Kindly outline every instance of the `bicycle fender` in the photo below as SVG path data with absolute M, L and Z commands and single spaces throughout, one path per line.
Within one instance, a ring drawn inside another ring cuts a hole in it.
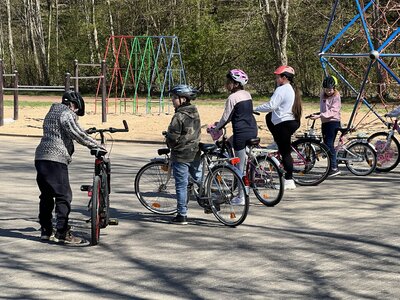
M 157 157 L 150 160 L 152 162 L 161 162 L 168 163 L 167 159 L 161 157 Z
M 271 160 L 279 167 L 281 163 L 279 161 L 275 156 L 270 156 Z
M 347 146 L 347 148 L 351 146 L 356 143 L 364 144 L 369 145 L 376 153 L 376 149 L 375 146 L 371 144 L 371 143 L 366 140 L 368 139 L 354 139 L 356 140 L 352 140 Z

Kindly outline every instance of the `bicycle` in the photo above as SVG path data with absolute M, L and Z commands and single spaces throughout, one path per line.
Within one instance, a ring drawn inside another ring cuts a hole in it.
M 375 148 L 365 139 L 357 137 L 355 138 L 349 138 L 347 135 L 353 131 L 353 129 L 348 127 L 346 128 L 338 128 L 338 132 L 340 132 L 339 138 L 337 143 L 335 147 L 336 157 L 338 164 L 344 163 L 348 170 L 353 174 L 359 176 L 365 176 L 371 174 L 375 170 L 377 163 L 377 156 Z M 311 133 L 315 133 L 314 129 L 315 121 L 313 119 L 313 123 L 308 133 L 307 133 L 309 137 Z M 332 156 L 332 154 L 329 150 L 329 155 Z M 305 118 L 310 118 L 310 115 Z M 320 137 L 316 138 L 320 140 Z
M 91 245 L 97 245 L 100 239 L 100 229 L 104 229 L 109 225 L 118 225 L 118 220 L 109 218 L 109 210 L 110 204 L 109 195 L 111 191 L 111 182 L 110 180 L 111 164 L 109 156 L 112 149 L 108 152 L 108 157 L 105 157 L 107 151 L 101 148 L 95 148 L 90 150 L 90 154 L 95 156 L 93 184 L 91 185 L 82 185 L 80 189 L 82 191 L 87 191 L 89 198 L 88 209 L 90 212 L 90 217 L 89 221 L 91 224 Z M 111 127 L 106 129 L 96 129 L 95 127 L 85 130 L 89 134 L 93 134 L 98 133 L 100 136 L 100 141 L 101 145 L 105 145 L 105 138 L 104 133 L 128 132 L 129 130 L 127 123 L 124 119 L 123 121 L 124 129 L 119 129 Z
M 377 163 L 376 170 L 382 172 L 388 172 L 396 168 L 400 161 L 400 143 L 394 135 L 396 131 L 400 134 L 400 127 L 398 123 L 398 119 L 397 117 L 393 123 L 389 122 L 385 123 L 388 129 L 388 132 L 377 132 L 368 137 L 367 141 L 372 144 L 375 148 L 377 153 Z
M 248 213 L 249 205 L 249 198 L 247 190 L 238 170 L 233 166 L 239 162 L 238 158 L 222 158 L 216 153 L 217 149 L 216 145 L 200 143 L 202 170 L 200 182 L 195 182 L 189 175 L 188 199 L 196 199 L 199 205 L 206 210 L 210 210 L 214 215 L 222 224 L 233 227 L 240 225 L 245 219 Z M 136 196 L 142 205 L 151 212 L 162 215 L 171 215 L 177 212 L 176 204 L 175 185 L 175 181 L 172 172 L 172 164 L 169 148 L 158 149 L 158 155 L 163 156 L 155 158 L 141 168 L 136 175 L 134 184 Z M 244 193 L 244 205 L 233 205 L 230 201 L 241 193 Z
M 245 185 L 252 189 L 257 199 L 263 204 L 269 207 L 277 205 L 282 199 L 284 192 L 284 187 L 283 174 L 282 170 L 279 166 L 280 162 L 274 157 L 269 156 L 265 148 L 260 147 L 260 138 L 256 138 L 246 141 L 246 158 L 245 170 L 243 178 Z M 233 149 L 226 135 L 226 129 L 225 127 L 220 130 L 222 130 L 221 139 L 216 140 L 215 143 L 219 150 L 218 152 L 221 157 L 234 157 L 233 153 Z
M 293 161 L 293 179 L 296 184 L 303 186 L 312 186 L 317 185 L 324 181 L 328 176 L 330 168 L 330 152 L 326 145 L 322 143 L 321 139 L 319 139 L 313 134 L 305 134 L 300 136 L 296 135 L 297 139 L 291 142 L 291 154 Z M 266 149 L 266 151 L 270 157 L 275 157 L 279 162 L 279 166 L 283 174 L 285 172 L 282 163 L 282 159 L 278 150 L 270 149 Z M 255 114 L 259 114 L 259 112 L 254 112 Z

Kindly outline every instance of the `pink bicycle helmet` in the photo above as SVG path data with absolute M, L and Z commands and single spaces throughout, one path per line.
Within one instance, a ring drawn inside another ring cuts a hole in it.
M 293 68 L 289 66 L 283 65 L 279 67 L 274 71 L 274 74 L 279 75 L 283 74 L 284 73 L 288 74 L 295 75 L 295 72 Z
M 248 75 L 243 71 L 239 69 L 231 69 L 227 75 L 227 76 L 236 82 L 240 83 L 243 87 L 248 81 Z

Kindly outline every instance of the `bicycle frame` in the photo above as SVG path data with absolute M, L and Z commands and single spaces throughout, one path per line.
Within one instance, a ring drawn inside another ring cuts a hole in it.
M 344 131 L 342 131 L 340 135 L 337 143 L 335 147 L 336 157 L 338 161 L 353 161 L 358 162 L 364 160 L 360 157 L 347 149 L 355 143 L 360 142 L 369 144 L 375 151 L 375 147 L 371 144 L 366 141 L 366 139 L 362 139 L 358 138 L 352 139 L 346 138 L 349 132 L 347 129 Z M 346 155 L 343 154 L 346 153 Z
M 94 167 L 93 186 L 85 185 L 81 185 L 81 191 L 88 191 L 89 201 L 88 208 L 91 212 L 91 216 L 90 220 L 91 224 L 91 245 L 97 245 L 100 237 L 100 228 L 105 228 L 110 224 L 117 225 L 118 221 L 116 220 L 110 221 L 109 216 L 109 195 L 111 191 L 111 163 L 109 158 L 105 157 L 107 151 L 101 148 L 95 148 L 90 150 L 91 155 L 95 155 Z M 129 131 L 126 121 L 124 119 L 124 129 L 118 129 L 114 128 L 102 129 L 91 128 L 86 131 L 89 134 L 97 133 L 100 134 L 100 144 L 104 146 L 105 142 L 104 132 L 108 132 L 112 133 L 119 132 L 125 132 Z

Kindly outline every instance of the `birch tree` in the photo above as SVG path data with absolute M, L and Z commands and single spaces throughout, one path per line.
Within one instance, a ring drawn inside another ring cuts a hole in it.
M 265 27 L 268 33 L 269 38 L 278 62 L 281 65 L 285 65 L 288 63 L 287 50 L 287 35 L 288 31 L 289 9 L 289 0 L 258 0 L 262 19 Z
M 11 21 L 12 23 L 11 15 L 11 11 L 10 0 L 6 0 L 7 15 L 8 33 L 8 46 L 10 54 L 10 58 L 11 66 L 12 70 L 16 69 L 15 58 L 14 50 L 13 35 L 12 30 L 12 26 Z

